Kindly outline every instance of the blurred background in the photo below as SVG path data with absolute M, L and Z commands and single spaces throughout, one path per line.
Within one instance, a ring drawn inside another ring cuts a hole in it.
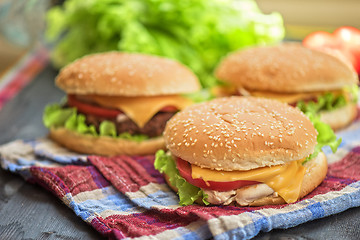
M 0 77 L 24 55 L 28 51 L 32 49 L 33 47 L 43 43 L 43 34 L 45 30 L 45 16 L 46 12 L 51 6 L 52 2 L 45 0 L 0 0 Z
M 0 77 L 26 54 L 39 48 L 48 48 L 52 65 L 59 68 L 78 57 L 89 53 L 116 49 L 121 51 L 142 52 L 174 58 L 186 64 L 198 74 L 204 87 L 212 86 L 215 81 L 211 75 L 214 67 L 221 57 L 232 51 L 249 46 L 275 44 L 284 40 L 292 40 L 301 41 L 309 34 L 316 31 L 324 31 L 331 32 L 342 26 L 352 26 L 360 29 L 360 1 L 356 0 L 195 0 L 176 1 L 172 0 L 93 0 L 89 1 L 75 0 L 0 0 Z
M 300 40 L 312 32 L 321 30 L 331 32 L 342 26 L 352 26 L 360 29 L 360 0 L 256 0 L 261 10 L 265 13 L 269 13 L 275 11 L 279 12 L 283 16 L 286 33 L 286 38 Z

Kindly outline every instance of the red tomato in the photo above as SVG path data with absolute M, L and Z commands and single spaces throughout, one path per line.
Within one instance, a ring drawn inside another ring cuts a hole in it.
M 190 163 L 179 158 L 176 159 L 176 164 L 180 174 L 183 178 L 191 184 L 198 187 L 203 189 L 207 189 L 219 191 L 227 191 L 234 190 L 240 188 L 244 186 L 257 184 L 260 182 L 252 181 L 243 181 L 243 180 L 227 182 L 220 182 L 208 181 L 206 182 L 202 179 L 193 179 L 191 175 L 191 167 Z
M 351 60 L 355 69 L 359 74 L 360 72 L 360 30 L 356 28 L 352 27 L 343 27 L 336 29 L 333 34 L 333 35 L 339 39 L 341 39 L 344 44 L 343 45 L 342 51 L 347 55 L 351 56 L 353 58 L 349 60 Z
M 306 47 L 319 49 L 328 48 L 341 48 L 342 43 L 334 36 L 330 33 L 321 31 L 319 31 L 310 34 L 304 38 L 303 43 Z
M 309 34 L 303 41 L 304 46 L 324 51 L 340 58 L 343 60 L 346 58 L 346 61 L 351 63 L 351 64 L 358 73 L 360 73 L 360 30 L 353 27 L 340 27 L 332 33 L 324 32 L 320 31 Z
M 87 103 L 77 100 L 75 96 L 73 95 L 68 95 L 68 102 L 69 106 L 74 107 L 76 107 L 78 111 L 85 114 L 89 114 L 103 117 L 108 118 L 116 118 L 117 116 L 118 115 L 122 113 L 120 110 L 105 108 L 91 104 Z
M 336 38 L 341 39 L 341 41 L 350 47 L 350 48 L 355 47 L 357 48 L 360 47 L 360 30 L 356 28 L 352 27 L 343 27 L 336 29 L 333 34 Z

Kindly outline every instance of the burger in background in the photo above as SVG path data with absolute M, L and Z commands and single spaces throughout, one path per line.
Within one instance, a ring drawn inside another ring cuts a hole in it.
M 299 110 L 279 101 L 261 98 L 232 96 L 227 98 L 221 98 L 191 106 L 176 114 L 166 125 L 164 136 L 166 147 L 170 150 L 166 153 L 162 150 L 157 152 L 154 167 L 164 174 L 170 187 L 178 193 L 181 205 L 190 205 L 195 201 L 199 203 L 222 205 L 236 204 L 242 206 L 256 206 L 289 203 L 293 203 L 308 194 L 320 184 L 326 176 L 327 166 L 326 156 L 321 150 L 323 146 L 328 145 L 335 151 L 342 140 L 336 138 L 331 128 L 315 117 L 309 118 Z
M 178 111 L 192 104 L 191 100 L 182 94 L 193 93 L 201 89 L 197 78 L 189 69 L 175 61 L 159 57 L 140 54 L 132 54 L 117 52 L 107 52 L 85 56 L 62 68 L 56 79 L 56 85 L 67 93 L 67 100 L 62 104 L 53 104 L 46 107 L 43 118 L 45 126 L 49 128 L 49 135 L 51 139 L 72 150 L 86 154 L 111 155 L 125 154 L 134 155 L 141 155 L 154 153 L 159 149 L 165 148 L 162 135 L 166 122 Z
M 300 108 L 304 112 L 309 112 L 320 115 L 322 121 L 326 122 L 334 129 L 339 129 L 345 127 L 353 121 L 357 113 L 358 85 L 358 76 L 352 67 L 341 59 L 326 53 L 306 48 L 300 44 L 294 43 L 289 43 L 276 46 L 250 48 L 230 54 L 219 65 L 216 71 L 217 78 L 229 84 L 230 91 L 224 93 L 235 95 L 253 96 L 269 98 L 278 100 Z

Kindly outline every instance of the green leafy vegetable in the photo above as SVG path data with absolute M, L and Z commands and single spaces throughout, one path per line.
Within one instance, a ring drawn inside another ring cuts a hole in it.
M 114 124 L 114 123 L 105 120 L 100 124 L 99 129 L 100 135 L 105 136 L 116 137 L 117 133 L 116 132 L 116 128 Z
M 345 97 L 342 95 L 335 96 L 333 93 L 326 93 L 326 94 L 319 96 L 316 101 L 310 101 L 308 102 L 300 101 L 297 103 L 297 107 L 304 113 L 308 112 L 315 113 L 315 114 L 320 112 L 321 111 L 330 111 L 345 106 L 347 103 Z
M 110 121 L 101 121 L 99 128 L 99 132 L 94 125 L 90 125 L 86 124 L 86 118 L 83 114 L 77 113 L 76 108 L 63 108 L 58 104 L 52 104 L 45 107 L 43 118 L 44 125 L 48 128 L 53 127 L 55 128 L 60 127 L 64 127 L 70 130 L 75 131 L 82 134 L 86 134 L 94 136 L 106 136 L 140 142 L 145 140 L 149 138 L 148 136 L 139 134 L 137 135 L 132 135 L 126 132 L 121 134 L 117 135 L 116 131 L 116 127 L 114 123 Z
M 72 108 L 64 109 L 62 110 L 60 105 L 56 104 L 52 104 L 54 105 L 49 105 L 45 107 L 43 121 L 45 126 L 48 128 L 52 126 L 57 127 L 64 126 L 66 121 L 76 112 L 76 110 Z
M 206 89 L 204 88 L 197 92 L 193 93 L 186 94 L 183 96 L 191 100 L 195 103 L 200 103 L 206 101 L 208 101 L 216 97 L 211 93 L 211 89 Z
M 248 46 L 270 44 L 281 41 L 284 35 L 283 21 L 280 14 L 274 13 L 266 15 L 261 12 L 254 0 L 151 0 L 66 0 L 63 6 L 55 6 L 48 12 L 46 37 L 51 42 L 55 43 L 51 58 L 55 66 L 60 67 L 86 54 L 115 50 L 130 52 L 139 52 L 169 57 L 178 60 L 191 68 L 199 77 L 204 87 L 210 87 L 217 83 L 213 75 L 213 71 L 219 60 L 229 52 Z
M 348 86 L 344 87 L 344 93 L 341 95 L 335 95 L 332 93 L 325 93 L 325 94 L 318 97 L 317 97 L 316 101 L 307 101 L 309 102 L 300 101 L 297 103 L 297 107 L 303 112 L 305 113 L 310 112 L 314 114 L 316 114 L 322 111 L 329 111 L 334 110 L 340 108 L 344 106 L 350 101 L 356 103 L 357 103 L 358 99 L 358 90 L 359 90 L 357 85 L 352 85 L 354 86 Z M 345 95 L 346 95 L 349 94 L 350 99 L 348 100 L 347 100 Z
M 155 168 L 161 173 L 165 173 L 169 178 L 170 183 L 178 189 L 179 201 L 179 205 L 189 205 L 193 204 L 196 199 L 201 198 L 205 204 L 210 204 L 206 200 L 206 196 L 203 191 L 199 188 L 189 183 L 182 177 L 180 175 L 175 162 L 171 155 L 166 153 L 162 150 L 158 150 L 156 154 L 156 158 L 154 164 Z
M 330 147 L 333 153 L 335 153 L 342 140 L 341 138 L 337 138 L 334 132 L 329 125 L 321 121 L 319 116 L 314 114 L 310 112 L 306 113 L 306 114 L 309 118 L 313 124 L 318 133 L 317 140 L 317 144 L 313 153 L 307 157 L 303 164 L 316 157 L 321 152 L 323 147 L 328 146 Z

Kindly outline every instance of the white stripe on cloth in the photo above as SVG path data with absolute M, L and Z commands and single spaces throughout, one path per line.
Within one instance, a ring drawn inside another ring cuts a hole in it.
M 346 187 L 339 191 L 333 191 L 315 196 L 313 198 L 304 200 L 294 204 L 291 204 L 279 209 L 273 208 L 262 209 L 251 212 L 247 212 L 236 215 L 230 215 L 212 219 L 208 221 L 209 227 L 216 240 L 218 235 L 220 240 L 222 235 L 229 236 L 236 232 L 241 237 L 247 239 L 256 236 L 261 231 L 269 231 L 275 228 L 287 228 L 295 226 L 305 222 L 341 212 L 352 207 L 356 207 L 360 205 L 360 180 Z M 313 206 L 315 206 L 317 211 L 322 213 L 318 216 L 312 210 Z

